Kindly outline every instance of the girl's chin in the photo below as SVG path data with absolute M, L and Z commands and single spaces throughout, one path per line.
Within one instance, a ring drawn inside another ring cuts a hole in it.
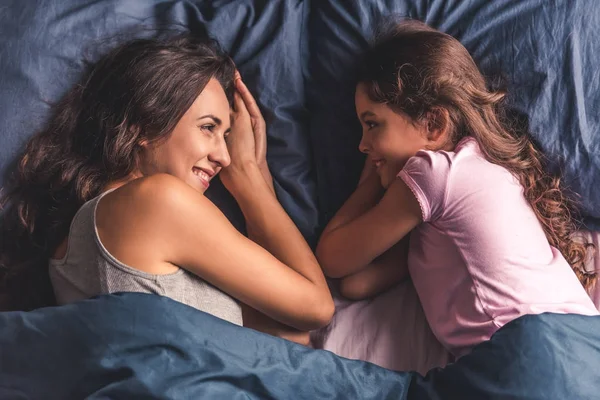
M 380 174 L 379 179 L 380 177 L 380 182 L 383 188 L 386 189 L 389 187 L 390 183 L 389 179 L 386 176 L 386 174 Z
M 391 184 L 392 184 L 395 179 L 397 174 L 390 174 L 385 171 L 381 171 L 380 175 L 379 173 L 380 182 L 383 188 L 387 190 Z

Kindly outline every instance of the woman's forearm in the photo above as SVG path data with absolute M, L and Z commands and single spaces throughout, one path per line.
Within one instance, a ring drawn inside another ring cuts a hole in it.
M 307 346 L 310 344 L 310 336 L 308 331 L 302 331 L 281 323 L 271 318 L 251 307 L 247 305 L 242 304 L 244 326 L 253 329 Z M 269 168 L 266 164 L 258 166 L 263 177 L 273 194 L 275 193 L 272 177 Z M 247 227 L 248 237 L 255 242 L 260 244 L 260 240 L 256 236 L 254 227 L 252 225 Z
M 259 168 L 264 179 L 269 187 L 273 193 L 274 195 L 275 193 L 273 179 L 268 166 L 265 161 L 264 165 L 259 165 Z
M 260 170 L 256 164 L 246 164 L 244 168 L 233 173 L 237 174 L 235 187 L 232 192 L 244 215 L 247 227 L 252 236 L 253 240 L 267 250 L 282 262 L 302 275 L 314 284 L 321 288 L 326 295 L 330 297 L 329 291 L 321 269 L 312 251 L 293 222 L 289 217 L 276 198 L 274 193 L 264 178 Z

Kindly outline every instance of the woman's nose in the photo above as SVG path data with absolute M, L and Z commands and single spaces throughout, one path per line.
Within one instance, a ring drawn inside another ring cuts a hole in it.
M 223 168 L 229 166 L 231 162 L 231 158 L 228 150 L 227 145 L 224 139 L 220 139 L 217 144 L 213 150 L 209 155 L 209 160 L 217 163 Z

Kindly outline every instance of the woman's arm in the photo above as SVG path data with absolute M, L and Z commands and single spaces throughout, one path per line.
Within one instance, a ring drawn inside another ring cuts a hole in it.
M 236 88 L 242 99 L 249 115 L 255 142 L 255 148 L 256 160 L 263 177 L 273 194 L 276 194 L 274 188 L 272 176 L 266 160 L 267 148 L 267 144 L 266 125 L 259 108 L 253 96 L 246 86 L 238 73 L 236 73 Z M 283 324 L 269 317 L 246 304 L 241 304 L 243 316 L 244 326 L 305 345 L 309 345 L 310 341 L 309 332 L 299 330 Z M 246 227 L 249 238 L 255 242 L 270 250 L 265 244 L 260 243 L 260 239 L 255 232 L 253 226 L 247 223 Z
M 407 262 L 409 237 L 406 237 L 383 254 L 377 258 L 368 266 L 360 271 L 342 278 L 340 284 L 340 293 L 345 297 L 352 300 L 360 300 L 372 297 L 389 289 L 397 284 L 408 276 L 408 267 Z
M 135 268 L 152 273 L 170 273 L 178 267 L 186 269 L 251 307 L 284 324 L 300 330 L 312 330 L 327 324 L 333 315 L 334 304 L 322 271 L 311 250 L 294 224 L 278 202 L 273 190 L 266 181 L 256 159 L 255 139 L 244 100 L 236 92 L 234 120 L 228 142 L 231 164 L 221 172 L 221 180 L 237 200 L 256 243 L 240 234 L 212 202 L 183 181 L 171 175 L 159 174 L 136 180 L 107 195 L 98 205 L 97 216 L 99 234 L 103 243 L 117 259 Z
M 107 249 L 119 260 L 135 268 L 152 273 L 169 273 L 176 266 L 186 269 L 242 302 L 276 320 L 300 330 L 312 330 L 326 325 L 332 317 L 334 306 L 326 281 L 312 252 L 267 185 L 256 164 L 236 172 L 245 183 L 239 185 L 234 193 L 244 213 L 247 223 L 255 228 L 259 239 L 272 253 L 239 233 L 213 203 L 186 183 L 171 175 L 159 174 L 136 180 L 107 195 L 98 205 L 97 218 L 100 238 Z

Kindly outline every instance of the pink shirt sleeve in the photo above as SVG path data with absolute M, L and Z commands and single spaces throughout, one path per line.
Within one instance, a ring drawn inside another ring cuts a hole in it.
M 432 222 L 438 219 L 444 211 L 447 191 L 448 180 L 451 164 L 451 160 L 448 153 L 444 152 L 440 152 L 426 151 L 422 150 L 408 160 L 404 167 L 397 176 L 402 179 L 415 195 L 420 205 L 424 222 Z

